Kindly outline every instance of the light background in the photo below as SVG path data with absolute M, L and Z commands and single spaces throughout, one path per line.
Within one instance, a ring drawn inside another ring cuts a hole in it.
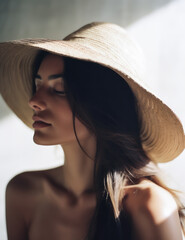
M 0 41 L 10 40 L 14 39 L 38 37 L 61 39 L 69 33 L 87 23 L 94 21 L 106 21 L 115 23 L 126 28 L 140 45 L 146 57 L 147 81 L 154 93 L 173 109 L 185 128 L 185 33 L 184 29 L 185 17 L 185 0 L 114 0 L 53 0 L 0 0 Z M 6 240 L 5 211 L 5 189 L 8 181 L 17 174 L 24 171 L 31 170 L 44 169 L 60 165 L 63 161 L 63 154 L 60 150 L 60 147 L 45 147 L 35 145 L 32 141 L 33 132 L 24 125 L 8 108 L 0 96 L 0 159 L 1 163 L 0 172 L 0 240 Z M 180 156 L 170 163 L 160 165 L 163 170 L 167 173 L 170 185 L 179 189 L 185 191 L 185 151 Z

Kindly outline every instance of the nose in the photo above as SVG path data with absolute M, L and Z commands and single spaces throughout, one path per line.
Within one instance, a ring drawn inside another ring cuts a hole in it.
M 45 102 L 43 94 L 41 93 L 41 89 L 39 89 L 31 98 L 28 103 L 29 106 L 35 111 L 41 111 L 45 109 L 46 109 L 46 102 Z

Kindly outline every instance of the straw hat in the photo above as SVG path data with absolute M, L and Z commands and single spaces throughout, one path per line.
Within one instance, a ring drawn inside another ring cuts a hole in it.
M 98 63 L 110 68 L 122 76 L 129 85 L 136 97 L 142 124 L 141 125 L 141 138 L 144 149 L 149 157 L 156 162 L 166 162 L 171 160 L 178 156 L 184 149 L 185 145 L 185 139 L 182 125 L 174 113 L 163 102 L 153 95 L 143 83 L 143 71 L 142 54 L 136 43 L 128 36 L 125 30 L 115 24 L 105 23 L 91 23 L 81 28 L 68 36 L 63 40 L 37 39 L 26 39 L 0 43 L 0 91 L 4 99 L 9 106 L 22 121 L 32 129 L 32 109 L 28 106 L 28 102 L 31 96 L 32 90 L 32 69 L 35 57 L 41 49 L 52 53 Z

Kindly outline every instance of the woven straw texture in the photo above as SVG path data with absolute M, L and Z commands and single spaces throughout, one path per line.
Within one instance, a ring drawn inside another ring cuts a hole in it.
M 160 100 L 151 93 L 146 85 L 143 81 L 144 76 L 142 52 L 134 41 L 128 35 L 125 30 L 115 24 L 105 23 L 91 23 L 81 28 L 68 36 L 64 40 L 36 39 L 29 39 L 17 40 L 9 42 L 0 43 L 0 91 L 4 99 L 9 106 L 22 121 L 28 126 L 32 128 L 32 118 L 33 112 L 27 104 L 31 96 L 32 82 L 32 74 L 33 64 L 36 56 L 40 50 L 45 50 L 52 53 L 98 63 L 110 68 L 122 76 L 129 85 L 136 97 L 141 121 L 141 134 L 142 144 L 148 156 L 155 162 L 164 162 L 171 161 L 183 151 L 185 146 L 185 138 L 182 125 L 176 115 Z

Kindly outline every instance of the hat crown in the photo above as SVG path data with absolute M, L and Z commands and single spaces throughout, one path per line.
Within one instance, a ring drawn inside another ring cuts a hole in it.
M 81 47 L 90 48 L 96 53 L 96 58 L 102 56 L 101 62 L 104 61 L 104 64 L 124 72 L 128 77 L 140 79 L 138 80 L 142 81 L 145 77 L 145 60 L 144 55 L 141 49 L 138 45 L 128 34 L 126 30 L 116 24 L 100 22 L 94 22 L 84 26 L 71 34 L 64 38 L 64 41 L 72 42 L 77 44 L 81 46 Z

